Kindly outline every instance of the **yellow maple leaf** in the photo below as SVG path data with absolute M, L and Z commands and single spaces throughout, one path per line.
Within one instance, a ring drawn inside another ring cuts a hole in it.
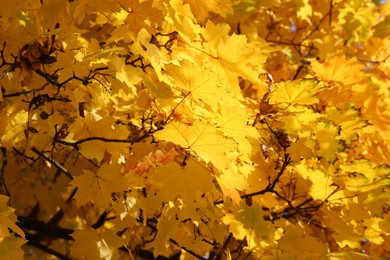
M 166 67 L 167 74 L 172 78 L 172 84 L 173 89 L 177 91 L 179 95 L 184 96 L 192 100 L 196 105 L 203 102 L 208 105 L 215 111 L 220 101 L 225 94 L 226 96 L 226 90 L 219 84 L 218 79 L 216 74 L 209 70 L 201 70 L 194 64 L 188 61 L 182 61 L 179 66 L 174 65 L 170 65 Z
M 323 63 L 317 62 L 319 61 L 314 61 L 311 63 L 311 67 L 315 74 L 318 78 L 330 82 L 336 82 L 341 83 L 345 85 L 353 84 L 359 82 L 363 79 L 361 71 L 363 67 L 359 62 L 354 59 L 347 60 L 344 55 L 334 55 L 333 57 L 329 58 Z
M 6 237 L 1 241 L 0 246 L 0 254 L 2 259 L 24 259 L 25 253 L 20 247 L 28 241 L 18 237 Z
M 213 178 L 209 170 L 208 170 L 199 163 L 189 159 L 187 163 L 184 167 L 182 167 L 176 163 L 170 163 L 163 167 L 154 168 L 156 173 L 153 178 L 158 183 L 162 185 L 159 191 L 158 195 L 162 200 L 169 201 L 173 201 L 179 197 L 182 199 L 184 205 L 186 205 L 194 203 L 197 193 L 202 193 L 211 192 L 214 188 L 213 183 L 212 185 Z
M 126 23 L 129 27 L 132 32 L 138 33 L 142 28 L 147 28 L 150 33 L 155 33 L 156 29 L 155 24 L 161 24 L 163 21 L 163 16 L 161 10 L 157 9 L 158 8 L 153 7 L 153 1 L 149 0 L 145 1 L 133 0 L 122 0 L 118 1 L 123 9 L 129 13 L 126 19 Z
M 278 249 L 282 250 L 283 254 L 286 258 L 284 259 L 323 259 L 327 251 L 326 249 L 326 244 L 319 240 L 314 236 L 313 232 L 307 224 L 302 222 L 298 225 L 294 225 L 287 223 L 282 223 L 288 221 L 284 220 L 281 224 L 283 229 L 284 229 L 283 236 L 278 242 Z
M 333 182 L 332 178 L 330 176 L 326 176 L 325 173 L 320 170 L 310 168 L 305 165 L 301 164 L 297 164 L 295 168 L 301 177 L 306 180 L 310 180 L 312 183 L 310 187 L 310 196 L 315 200 L 321 200 L 323 201 L 328 198 L 329 195 L 336 189 L 334 186 L 330 186 Z
M 111 60 L 112 66 L 114 71 L 116 71 L 116 79 L 117 79 L 125 84 L 129 89 L 126 93 L 130 92 L 133 96 L 135 96 L 137 91 L 135 85 L 141 81 L 142 79 L 140 74 L 137 69 L 131 66 L 126 66 L 125 62 L 121 59 L 117 57 L 113 57 Z
M 279 121 L 283 122 L 284 126 L 283 128 L 286 133 L 296 133 L 306 131 L 313 131 L 313 126 L 317 120 L 324 116 L 318 113 L 312 112 L 314 111 L 305 107 L 299 107 L 289 106 L 287 110 L 280 115 Z
M 313 152 L 315 144 L 315 142 L 311 140 L 307 140 L 307 138 L 300 138 L 300 139 L 290 145 L 287 149 L 288 154 L 290 154 L 292 160 L 294 161 L 298 161 L 302 158 L 309 158 L 313 156 Z
M 332 237 L 340 247 L 360 248 L 360 244 L 359 241 L 361 241 L 363 236 L 360 232 L 357 232 L 356 227 L 353 223 L 344 221 L 346 220 L 343 217 L 342 211 L 345 210 L 340 207 L 323 207 L 322 210 L 327 216 L 323 223 L 328 226 L 331 225 L 334 233 L 333 233 Z M 355 259 L 357 258 L 352 258 Z
M 282 108 L 286 108 L 291 105 L 309 105 L 314 104 L 319 102 L 319 99 L 315 95 L 320 89 L 319 82 L 315 80 L 302 80 L 298 81 L 289 81 L 277 83 L 274 85 L 274 89 L 269 95 L 269 104 L 279 104 Z
M 259 65 L 264 62 L 266 58 L 264 54 L 262 53 L 256 48 L 247 42 L 247 38 L 245 36 L 233 34 L 233 35 L 226 39 L 220 41 L 218 46 L 217 53 L 218 60 L 223 68 L 228 70 L 232 73 L 237 74 L 251 81 L 252 82 L 256 82 L 258 78 L 260 70 L 259 69 Z
M 0 194 L 0 243 L 2 243 L 2 240 L 7 237 L 10 236 L 9 230 L 11 230 L 23 238 L 25 238 L 24 232 L 14 223 L 17 221 L 17 217 L 14 212 L 15 210 L 7 205 L 9 200 L 9 198 L 5 196 Z
M 377 167 L 369 160 L 362 159 L 360 160 L 355 160 L 349 164 L 346 163 L 340 166 L 340 170 L 341 169 L 345 178 L 345 187 L 349 190 L 353 192 L 363 192 L 372 191 L 378 188 L 378 184 L 380 184 L 382 176 L 386 176 L 387 172 L 387 168 Z M 383 178 L 386 179 L 386 177 Z
M 89 227 L 83 230 L 78 230 L 71 234 L 75 241 L 71 247 L 71 255 L 78 258 L 83 257 L 86 259 L 119 259 L 117 249 L 124 244 L 123 240 L 113 231 L 107 231 L 99 232 L 96 230 Z
M 349 142 L 350 142 L 356 138 L 358 133 L 358 130 L 364 127 L 364 126 L 368 124 L 359 117 L 359 111 L 351 109 L 345 111 L 337 109 L 336 107 L 330 107 L 326 109 L 326 113 L 327 117 L 333 121 L 335 125 L 339 125 L 341 129 L 340 134 L 340 138 Z
M 7 112 L 1 110 L 0 117 L 0 121 L 2 122 L 0 125 L 0 144 L 10 150 L 13 145 L 14 145 L 25 138 L 24 131 L 26 128 L 26 123 L 28 120 L 28 112 L 23 110 L 19 111 L 15 111 L 16 107 L 9 107 Z
M 97 173 L 86 170 L 83 171 L 83 175 L 75 177 L 71 184 L 79 189 L 78 190 L 75 196 L 77 202 L 79 206 L 87 203 L 91 201 L 99 208 L 106 208 L 110 204 L 111 200 L 111 194 L 115 192 L 122 192 L 128 188 L 128 183 L 126 178 L 120 174 L 121 165 L 114 164 L 112 165 L 104 165 L 99 169 Z
M 297 14 L 297 16 L 301 19 L 307 21 L 310 25 L 311 23 L 311 17 L 313 13 L 313 9 L 310 3 L 309 4 L 309 0 L 301 0 L 297 1 L 293 1 L 296 3 L 299 8 Z
M 204 43 L 205 57 L 213 70 L 218 74 L 218 78 L 223 85 L 225 85 L 232 95 L 237 96 L 242 95 L 238 86 L 238 76 L 248 80 L 253 83 L 257 82 L 258 80 L 259 73 L 262 72 L 261 64 L 265 62 L 266 56 L 259 50 L 259 46 L 255 46 L 254 44 L 248 42 L 246 37 L 242 35 L 238 35 L 234 34 L 230 36 L 225 35 L 224 29 L 220 31 L 220 39 L 217 46 L 215 40 L 208 43 Z
M 234 202 L 232 203 L 238 204 L 241 200 L 240 194 L 239 191 L 243 191 L 244 190 L 248 187 L 248 183 L 246 179 L 242 174 L 238 172 L 238 169 L 232 169 L 232 167 L 227 170 L 223 171 L 224 172 L 220 174 L 215 177 L 222 192 L 224 198 L 228 197 Z
M 337 152 L 342 149 L 343 146 L 341 144 L 338 139 L 338 129 L 332 124 L 327 124 L 324 122 L 319 122 L 316 126 L 315 130 L 317 142 L 318 142 L 319 149 L 316 150 L 316 152 L 319 156 L 323 156 L 324 157 L 331 162 L 335 160 L 337 156 Z
M 169 256 L 171 251 L 169 249 L 169 240 L 172 236 L 174 233 L 178 232 L 179 227 L 180 223 L 174 216 L 170 211 L 174 211 L 176 209 L 168 209 L 161 217 L 157 225 L 157 227 L 158 231 L 156 236 L 151 243 L 148 243 L 148 247 L 153 247 L 153 252 L 156 256 L 157 255 Z
M 234 105 L 230 102 L 227 101 L 220 103 L 221 109 L 221 116 L 215 119 L 218 130 L 222 131 L 226 135 L 231 137 L 238 143 L 239 149 L 241 154 L 250 154 L 252 150 L 252 146 L 250 141 L 257 140 L 260 136 L 258 130 L 248 124 L 247 114 L 244 107 L 242 107 L 238 104 Z
M 378 245 L 380 245 L 384 243 L 384 237 L 390 235 L 390 226 L 388 222 L 388 221 L 378 217 L 374 217 L 364 220 L 364 223 L 367 228 L 365 231 L 365 236 L 369 241 Z
M 204 23 L 208 18 L 211 11 L 220 15 L 223 17 L 228 17 L 226 16 L 233 13 L 232 5 L 232 1 L 226 0 L 184 0 L 182 4 L 189 4 L 191 8 L 191 10 L 195 17 L 202 23 Z
M 265 221 L 263 218 L 264 215 L 259 204 L 255 203 L 249 207 L 246 203 L 242 201 L 239 206 L 238 211 L 233 214 L 226 214 L 223 218 L 223 222 L 229 226 L 229 230 L 233 233 L 236 238 L 242 239 L 246 238 L 249 248 L 253 249 L 257 246 L 267 247 L 272 240 L 275 233 L 273 228 L 270 224 L 270 222 Z
M 181 146 L 182 148 L 191 150 L 203 160 L 207 163 L 211 162 L 220 172 L 228 166 L 229 162 L 227 155 L 230 152 L 236 151 L 237 149 L 235 142 L 218 134 L 216 127 L 201 121 L 195 121 L 191 126 L 180 122 L 173 122 L 167 125 L 163 130 L 156 133 L 154 135 L 156 139 L 174 143 Z

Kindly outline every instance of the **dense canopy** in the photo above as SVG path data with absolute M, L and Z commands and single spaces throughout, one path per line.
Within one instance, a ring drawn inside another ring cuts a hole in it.
M 0 0 L 3 7 L 0 11 L 0 253 L 2 259 L 152 259 L 292 259 L 383 259 L 390 256 L 389 192 L 390 172 L 390 2 L 381 0 L 244 0 L 94 0 Z

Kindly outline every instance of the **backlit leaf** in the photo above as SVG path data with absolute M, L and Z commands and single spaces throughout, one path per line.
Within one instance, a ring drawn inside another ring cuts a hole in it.
M 225 159 L 228 153 L 236 151 L 236 145 L 232 140 L 225 138 L 217 133 L 217 129 L 209 124 L 198 121 L 195 121 L 192 125 L 188 125 L 181 123 L 172 123 L 168 125 L 163 130 L 156 133 L 155 136 L 158 140 L 162 140 L 175 143 L 183 148 L 194 152 L 203 160 L 207 163 L 211 162 L 217 169 L 222 170 L 227 167 L 227 163 Z

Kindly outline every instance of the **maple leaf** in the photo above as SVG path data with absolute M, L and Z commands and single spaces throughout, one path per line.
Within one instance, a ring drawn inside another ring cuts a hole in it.
M 229 226 L 229 230 L 234 234 L 234 236 L 240 239 L 246 239 L 249 248 L 254 249 L 258 246 L 263 248 L 267 247 L 274 234 L 273 228 L 263 218 L 263 213 L 261 209 L 259 204 L 255 203 L 251 206 L 246 205 L 246 203 L 242 201 L 240 204 L 240 207 L 235 214 L 227 213 L 223 218 L 223 222 Z
M 25 252 L 20 247 L 28 241 L 18 237 L 7 237 L 3 239 L 2 240 L 0 244 L 0 254 L 3 259 L 23 259 L 25 254 Z
M 364 159 L 360 160 L 355 160 L 349 164 L 346 163 L 340 166 L 341 171 L 345 177 L 345 187 L 349 190 L 355 192 L 366 192 L 375 190 L 379 186 L 377 185 L 381 182 L 382 176 L 386 176 L 386 168 L 379 167 L 375 167 L 375 165 L 370 161 Z
M 313 234 L 313 231 L 308 228 L 306 223 L 302 223 L 301 225 L 284 225 L 284 233 L 282 238 L 278 242 L 278 249 L 282 250 L 283 254 L 289 257 L 301 257 L 305 258 L 309 254 L 314 257 L 319 258 L 325 257 L 326 250 L 324 250 L 323 245 L 320 240 L 309 234 Z
M 314 141 L 310 141 L 305 138 L 301 138 L 296 142 L 292 143 L 287 149 L 287 152 L 291 155 L 291 159 L 294 161 L 298 161 L 302 158 L 309 158 L 313 156 L 313 151 L 315 146 L 315 142 Z
M 126 178 L 120 174 L 121 165 L 116 164 L 110 165 L 104 164 L 106 165 L 101 166 L 97 173 L 92 172 L 84 169 L 82 176 L 76 176 L 71 183 L 74 186 L 78 188 L 78 190 L 75 197 L 78 205 L 83 205 L 91 201 L 99 208 L 105 208 L 110 204 L 111 200 L 111 193 L 117 192 L 121 192 L 127 189 L 128 187 Z
M 390 230 L 388 222 L 378 217 L 371 217 L 373 218 L 368 218 L 364 220 L 364 223 L 367 228 L 365 231 L 365 235 L 366 239 L 373 243 L 380 245 L 384 243 L 385 241 L 384 236 L 388 236 L 390 234 Z
M 184 0 L 183 3 L 185 4 L 189 4 L 194 15 L 201 23 L 204 23 L 208 17 L 209 12 L 214 12 L 222 16 L 223 17 L 225 17 L 233 12 L 232 6 L 232 2 L 227 0 L 212 0 L 208 1 L 202 0 L 198 1 L 192 0 Z
M 330 176 L 326 176 L 325 173 L 319 170 L 313 170 L 302 164 L 300 164 L 295 166 L 295 168 L 302 178 L 306 180 L 310 180 L 312 184 L 311 183 L 309 195 L 315 200 L 323 200 L 327 199 L 330 194 L 332 194 L 336 187 L 332 186 L 333 182 L 332 178 Z
M 273 90 L 269 95 L 269 104 L 280 104 L 281 108 L 286 108 L 291 105 L 309 105 L 314 104 L 319 102 L 319 99 L 314 95 L 320 90 L 319 86 L 318 81 L 314 80 L 306 80 L 302 81 L 291 81 L 276 83 Z
M 374 31 L 374 35 L 382 38 L 387 37 L 390 33 L 390 16 L 388 15 L 387 15 L 384 20 L 377 24 L 373 27 Z
M 224 102 L 220 103 L 221 109 L 221 116 L 215 119 L 218 130 L 222 131 L 226 136 L 230 136 L 237 142 L 239 147 L 240 153 L 245 154 L 250 154 L 252 150 L 251 140 L 257 140 L 260 136 L 257 130 L 249 125 L 248 124 L 247 114 L 245 112 L 244 108 L 238 105 L 234 105 L 229 102 Z
M 17 143 L 18 141 L 23 140 L 24 136 L 25 122 L 27 121 L 28 115 L 27 111 L 12 111 L 15 109 L 11 107 L 8 113 L 0 113 L 0 119 L 3 123 L 0 126 L 0 131 L 3 133 L 0 140 L 3 147 L 11 148 L 13 144 Z
M 130 67 L 130 68 L 126 66 L 124 61 L 118 58 L 114 59 L 113 57 L 112 62 L 112 67 L 113 65 L 115 72 L 116 70 L 116 78 L 120 81 L 126 84 L 129 88 L 130 92 L 134 95 L 136 95 L 136 89 L 135 85 L 141 81 L 143 79 L 139 76 L 137 77 L 138 72 L 136 68 Z
M 260 71 L 259 70 L 258 65 L 265 61 L 265 57 L 264 54 L 255 51 L 255 48 L 251 45 L 247 43 L 246 37 L 235 34 L 225 40 L 221 40 L 219 43 L 217 53 L 218 60 L 223 68 L 229 70 L 230 72 L 238 74 L 252 82 L 256 82 Z
M 327 58 L 325 62 L 321 63 L 317 61 L 311 62 L 311 67 L 315 73 L 318 78 L 331 82 L 337 82 L 346 85 L 357 83 L 364 79 L 361 75 L 362 66 L 359 62 L 354 59 L 347 60 L 344 55 L 334 55 L 333 57 Z
M 359 118 L 358 111 L 352 109 L 345 111 L 340 110 L 336 108 L 331 108 L 331 107 L 326 110 L 327 117 L 335 123 L 333 124 L 340 126 L 341 129 L 340 134 L 340 138 L 349 142 L 357 138 L 358 134 L 358 130 L 366 126 L 366 122 Z
M 336 159 L 336 153 L 344 147 L 341 144 L 338 140 L 338 130 L 334 125 L 323 123 L 325 122 L 319 122 L 316 126 L 316 130 L 315 128 L 316 134 L 316 138 L 319 145 L 319 148 L 317 152 L 318 155 L 323 156 L 327 159 L 332 162 Z
M 129 134 L 127 127 L 122 125 L 114 125 L 110 124 L 111 122 L 108 123 L 103 119 L 104 113 L 102 117 L 99 112 L 94 109 L 90 112 L 85 110 L 86 115 L 86 119 L 80 118 L 72 125 L 70 131 L 80 131 L 80 135 L 81 134 L 99 137 L 104 137 L 104 139 L 102 140 L 96 140 L 89 142 L 85 142 L 80 144 L 80 153 L 87 158 L 91 159 L 95 159 L 99 162 L 101 162 L 104 156 L 107 151 L 116 159 L 122 154 L 124 154 L 128 151 L 129 143 L 119 143 L 121 142 L 113 143 L 107 142 L 103 140 L 109 139 L 126 140 Z M 70 141 L 75 137 L 69 135 L 66 139 Z
M 13 200 L 0 196 L 0 258 L 12 259 L 29 258 L 121 259 L 173 257 L 183 258 L 272 259 L 320 259 L 324 258 L 378 259 L 387 257 L 390 230 L 387 218 L 390 150 L 389 33 L 390 4 L 385 1 L 348 0 L 344 1 L 274 0 L 257 1 L 203 0 L 142 0 L 86 1 L 36 0 L 12 1 L 0 0 L 2 4 L 0 34 L 0 189 Z M 24 242 L 23 231 L 31 241 L 20 247 Z M 69 230 L 76 230 L 69 241 Z
M 207 163 L 211 162 L 218 170 L 222 170 L 227 167 L 228 163 L 227 154 L 236 150 L 236 146 L 234 141 L 223 137 L 217 133 L 217 129 L 211 125 L 200 121 L 196 121 L 191 125 L 177 122 L 173 122 L 167 125 L 163 130 L 156 133 L 154 135 L 156 139 L 174 143 L 185 149 L 188 149 L 194 152 L 203 160 Z
M 305 107 L 300 107 L 290 106 L 282 113 L 278 119 L 278 121 L 281 121 L 284 125 L 283 129 L 289 134 L 294 133 L 309 131 L 313 131 L 313 126 L 317 121 L 324 117 L 322 114 L 316 113 L 312 110 Z M 282 107 L 285 105 L 283 103 Z
M 298 12 L 297 15 L 299 18 L 306 21 L 310 24 L 311 24 L 311 19 L 310 19 L 312 15 L 313 10 L 311 5 L 309 4 L 309 0 L 301 0 L 296 2 L 297 6 L 299 6 Z
M 76 231 L 71 235 L 76 241 L 71 247 L 71 254 L 75 257 L 84 257 L 87 259 L 118 259 L 119 256 L 116 250 L 123 245 L 123 240 L 119 237 L 112 231 L 107 231 L 99 232 L 89 227 L 85 229 Z
M 232 165 L 229 169 L 225 170 L 220 174 L 215 177 L 222 192 L 224 197 L 225 198 L 229 197 L 233 202 L 233 203 L 238 204 L 241 200 L 240 194 L 239 191 L 241 191 L 245 190 L 248 186 L 248 182 L 243 174 L 241 174 L 238 170 L 238 169 L 233 166 Z
M 175 201 L 179 196 L 182 200 L 184 205 L 190 205 L 195 202 L 197 193 L 201 193 L 201 194 L 213 191 L 214 187 L 212 183 L 213 178 L 210 171 L 198 162 L 191 160 L 190 159 L 184 167 L 174 163 L 169 164 L 163 167 L 156 167 L 153 179 L 154 180 L 161 185 L 158 195 L 163 201 Z
M 154 1 L 125 0 L 120 0 L 122 1 L 118 1 L 122 8 L 128 12 L 128 15 L 125 21 L 129 27 L 131 31 L 137 33 L 144 28 L 148 28 L 149 32 L 155 33 L 156 29 L 153 25 L 161 23 L 163 20 L 163 16 L 160 10 L 152 6 Z
M 7 205 L 9 198 L 3 195 L 0 195 L 0 242 L 5 238 L 9 236 L 10 236 L 9 229 L 11 230 L 20 236 L 24 239 L 25 239 L 25 237 L 24 232 L 14 223 L 17 221 L 17 217 L 14 212 L 14 209 L 10 207 Z
M 218 79 L 216 74 L 209 70 L 201 70 L 194 64 L 188 61 L 182 61 L 179 66 L 173 65 L 167 66 L 166 68 L 168 72 L 167 75 L 171 76 L 172 80 L 171 84 L 173 88 L 178 94 L 182 96 L 187 97 L 193 101 L 195 106 L 200 103 L 204 103 L 210 106 L 214 110 L 216 110 L 219 103 L 222 98 L 227 91 L 219 85 Z M 215 93 L 220 94 L 216 96 Z
M 155 238 L 148 246 L 153 248 L 153 253 L 156 257 L 158 255 L 169 256 L 170 252 L 169 247 L 169 238 L 172 237 L 172 234 L 176 233 L 179 227 L 180 223 L 174 216 L 173 214 L 167 214 L 171 212 L 169 211 L 174 211 L 174 209 L 170 210 L 168 209 L 165 213 L 160 219 L 157 226 L 158 230 L 157 234 Z
M 343 209 L 339 207 L 326 207 L 321 210 L 327 215 L 327 219 L 323 222 L 327 225 L 332 223 L 332 230 L 334 231 L 334 235 L 332 236 L 340 247 L 345 248 L 347 245 L 351 248 L 360 248 L 359 239 L 360 237 L 364 237 L 360 230 L 356 230 L 356 226 L 352 225 L 352 223 L 344 221 L 340 213 Z

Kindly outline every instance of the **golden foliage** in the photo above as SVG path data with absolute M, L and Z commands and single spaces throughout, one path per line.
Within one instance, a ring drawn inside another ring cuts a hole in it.
M 20 0 L 10 1 L 0 0 L 3 8 L 0 12 L 0 160 L 0 256 L 7 259 L 56 257 L 60 259 L 151 259 L 160 255 L 168 258 L 193 259 L 384 259 L 389 257 L 390 81 L 390 5 L 388 1 L 358 0 L 339 1 L 289 0 L 246 1 L 226 0 L 160 0 L 71 0 Z

